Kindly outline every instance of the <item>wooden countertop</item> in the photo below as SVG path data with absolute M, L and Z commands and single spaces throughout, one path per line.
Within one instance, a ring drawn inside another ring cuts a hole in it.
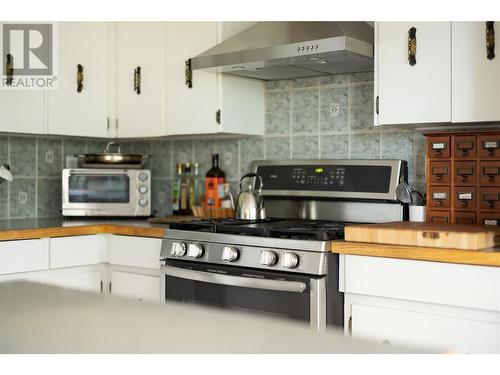
M 331 249 L 333 253 L 344 254 L 404 259 L 464 264 L 490 266 L 495 266 L 500 267 L 500 247 L 496 247 L 482 250 L 469 250 L 449 249 L 426 247 L 409 246 L 354 242 L 338 241 L 333 241 Z
M 99 234 L 105 233 L 122 235 L 139 236 L 157 238 L 162 238 L 167 225 L 148 223 L 145 219 L 141 220 L 74 220 L 52 219 L 20 219 L 0 220 L 0 241 L 34 239 L 39 238 L 58 237 Z

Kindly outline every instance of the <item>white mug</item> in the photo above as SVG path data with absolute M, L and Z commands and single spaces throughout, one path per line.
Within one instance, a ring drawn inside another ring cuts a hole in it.
M 409 221 L 420 222 L 425 222 L 426 210 L 426 206 L 420 206 L 410 205 L 409 208 Z

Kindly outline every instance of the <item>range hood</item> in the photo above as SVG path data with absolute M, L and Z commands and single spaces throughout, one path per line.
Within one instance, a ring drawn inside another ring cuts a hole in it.
M 373 70 L 373 50 L 374 30 L 367 22 L 261 22 L 222 42 L 214 47 L 191 59 L 191 68 L 220 72 L 232 75 L 267 80 L 272 80 L 311 77 L 322 75 Z

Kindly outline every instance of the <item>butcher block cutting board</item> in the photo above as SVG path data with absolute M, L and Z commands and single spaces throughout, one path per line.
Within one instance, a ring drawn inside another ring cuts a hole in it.
M 500 228 L 494 226 L 474 225 L 452 224 L 439 224 L 415 222 L 391 222 L 393 223 L 373 224 L 364 224 L 345 227 L 345 241 L 353 242 L 374 243 L 396 245 L 429 247 L 455 249 L 470 250 L 480 250 L 493 247 L 500 245 Z

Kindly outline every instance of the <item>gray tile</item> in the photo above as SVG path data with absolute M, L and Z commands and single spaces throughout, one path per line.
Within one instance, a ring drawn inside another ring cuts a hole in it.
M 153 142 L 144 140 L 145 141 L 138 141 L 132 142 L 132 152 L 135 153 L 142 154 L 151 155 L 152 151 L 152 143 Z
M 292 140 L 292 159 L 318 159 L 318 136 L 294 136 Z
M 297 90 L 292 93 L 292 106 L 293 110 L 292 123 L 292 131 L 295 133 L 315 133 L 318 129 L 318 90 Z
M 62 214 L 61 210 L 62 200 L 62 196 L 61 179 L 45 179 L 41 178 L 43 179 L 38 179 L 38 186 L 37 190 L 38 198 L 38 217 L 60 217 Z
M 36 217 L 35 200 L 36 189 L 35 188 L 36 185 L 35 178 L 18 178 L 9 184 L 10 190 L 10 217 L 14 218 L 31 217 Z
M 320 157 L 327 159 L 348 159 L 348 134 L 342 134 L 340 135 L 324 135 L 320 136 Z
M 101 140 L 94 139 L 90 140 L 87 140 L 87 152 L 90 153 L 103 153 L 106 148 L 106 146 L 108 142 L 108 140 Z
M 284 112 L 288 112 L 290 109 L 290 92 L 270 92 L 265 95 L 265 106 L 266 112 L 273 112 L 277 111 Z
M 268 160 L 290 160 L 290 137 L 270 137 L 265 139 L 265 158 Z
M 153 178 L 152 183 L 152 216 L 166 216 L 172 214 L 171 195 L 171 181 L 166 179 L 161 179 Z
M 414 138 L 415 136 L 416 152 L 416 175 L 418 180 L 420 178 L 425 180 L 425 164 L 426 146 L 426 142 L 425 138 L 421 133 L 415 132 Z
M 171 162 L 170 158 L 171 142 L 169 141 L 162 140 L 160 141 L 152 141 L 152 174 L 153 178 L 160 177 L 171 177 Z
M 10 166 L 14 177 L 19 176 L 36 176 L 36 139 L 28 137 L 10 137 Z
M 133 153 L 134 151 L 133 149 L 135 141 L 130 141 L 116 140 L 116 144 L 117 143 L 121 153 Z M 115 153 L 117 149 L 116 146 L 111 145 L 111 151 Z
M 63 138 L 63 150 L 64 154 L 63 163 L 67 156 L 72 156 L 86 153 L 86 141 L 82 139 Z
M 372 71 L 367 71 L 369 72 L 364 72 L 352 73 L 351 75 L 350 82 L 352 83 L 369 82 L 373 82 L 374 80 L 374 72 Z
M 320 85 L 330 85 L 334 84 L 341 85 L 345 85 L 349 84 L 350 80 L 350 74 L 337 74 L 333 75 L 328 75 L 319 77 L 320 79 Z
M 374 130 L 373 121 L 373 84 L 368 84 L 364 85 L 350 86 L 350 106 L 351 110 L 350 117 L 351 130 Z
M 231 181 L 238 180 L 239 176 L 239 171 L 238 167 L 239 163 L 238 146 L 238 139 L 224 139 L 220 140 L 216 140 L 215 145 L 215 150 L 219 155 L 219 165 L 221 169 L 225 172 L 226 176 L 226 180 Z
M 321 131 L 342 131 L 344 132 L 349 130 L 348 125 L 348 87 L 335 87 L 333 88 L 320 89 L 320 127 Z M 338 106 L 338 111 L 335 110 Z
M 382 159 L 396 159 L 405 160 L 408 162 L 409 176 L 409 183 L 413 184 L 413 132 L 397 132 L 393 133 L 381 133 L 381 141 Z
M 265 81 L 264 85 L 266 90 L 282 90 L 289 89 L 291 86 L 291 80 L 275 80 L 271 81 Z
M 179 162 L 185 163 L 186 162 L 192 162 L 193 156 L 193 141 L 189 140 L 172 140 L 173 154 L 173 165 Z
M 252 161 L 257 160 L 262 160 L 264 157 L 264 142 L 263 138 L 259 137 L 250 137 L 246 138 L 240 138 L 240 155 L 241 159 L 240 163 L 241 165 L 241 169 L 240 174 L 242 175 L 251 171 L 250 169 Z
M 4 164 L 8 162 L 8 137 L 6 136 L 0 136 L 0 164 Z
M 319 77 L 312 77 L 310 78 L 305 78 L 293 79 L 292 82 L 292 87 L 295 88 L 313 87 L 319 85 Z
M 380 134 L 376 133 L 374 134 L 351 134 L 350 147 L 350 159 L 380 159 Z
M 290 130 L 290 114 L 289 110 L 285 111 L 278 111 L 270 112 L 266 113 L 265 118 L 265 134 L 289 134 Z
M 7 182 L 5 182 L 0 184 L 0 219 L 4 219 L 8 217 L 8 187 L 9 187 Z
M 199 163 L 199 175 L 204 177 L 207 172 L 212 166 L 212 156 L 215 152 L 215 143 L 214 139 L 199 139 L 195 141 L 194 145 L 195 153 L 195 161 Z
M 61 175 L 62 163 L 62 144 L 61 139 L 45 138 L 38 138 L 38 176 L 44 176 L 57 177 Z

